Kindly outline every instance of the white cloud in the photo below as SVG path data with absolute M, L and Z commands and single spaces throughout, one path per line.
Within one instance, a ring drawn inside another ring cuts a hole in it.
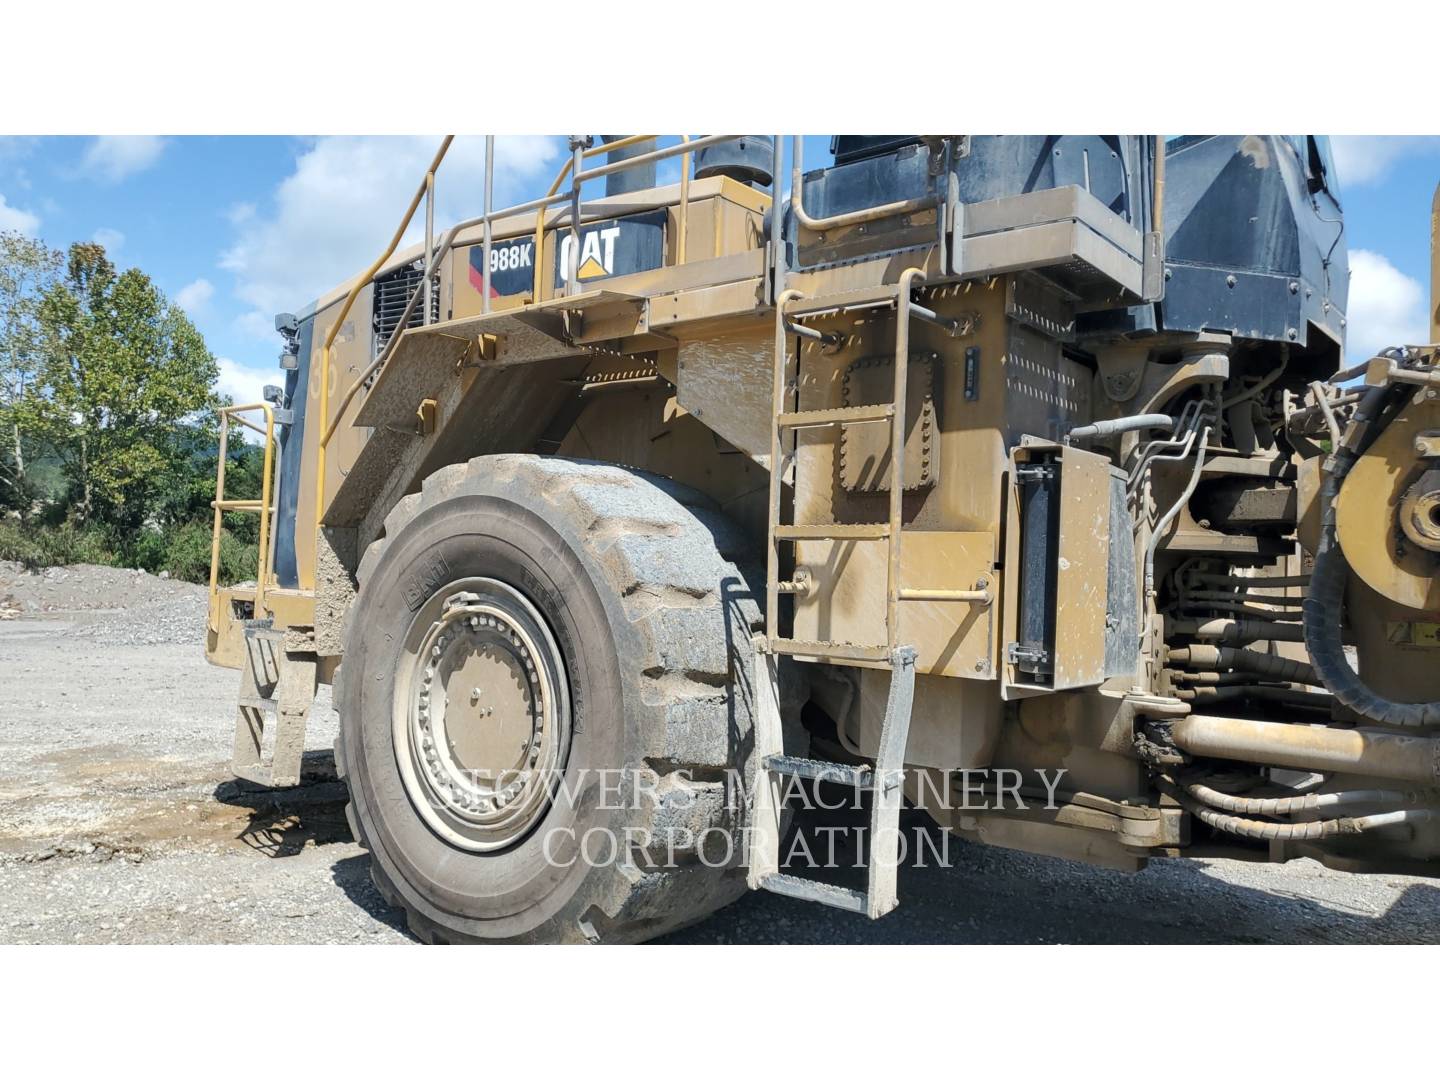
M 204 310 L 214 293 L 214 287 L 208 280 L 202 277 L 191 282 L 180 289 L 174 297 L 174 302 L 192 316 Z
M 108 183 L 116 183 L 155 164 L 165 149 L 166 141 L 158 136 L 101 136 L 94 139 L 86 150 L 80 164 L 80 172 Z
M 253 202 L 238 202 L 225 210 L 225 215 L 228 221 L 237 228 L 254 218 L 257 208 Z
M 1413 155 L 1440 152 L 1440 136 L 1331 136 L 1331 145 L 1342 196 L 1347 187 L 1356 187 L 1376 183 L 1385 178 L 1394 166 L 1402 159 Z
M 105 248 L 108 255 L 113 259 L 123 248 L 126 238 L 124 232 L 108 227 L 100 227 L 93 233 L 92 240 Z
M 1428 322 L 1424 289 L 1419 282 L 1401 272 L 1382 255 L 1362 249 L 1349 252 L 1350 279 L 1347 309 L 1347 360 L 1352 363 L 1362 362 L 1386 347 L 1424 343 L 1428 340 Z
M 243 321 L 267 340 L 273 339 L 273 314 L 300 308 L 364 269 L 386 243 L 435 152 L 437 140 L 430 137 L 342 137 L 317 138 L 297 159 L 294 171 L 276 187 L 272 208 L 262 212 L 242 204 L 228 214 L 237 229 L 236 241 L 222 256 L 220 265 L 235 274 L 237 294 L 252 310 Z M 501 136 L 496 141 L 495 198 L 499 207 L 540 194 L 560 162 L 562 147 L 558 139 L 536 136 Z M 437 234 L 444 224 L 479 214 L 482 208 L 484 138 L 464 135 L 455 140 L 437 177 Z M 411 243 L 423 236 L 423 207 L 404 242 Z
M 257 310 L 252 310 L 236 316 L 232 323 L 233 330 L 241 334 L 271 344 L 278 342 L 274 325 L 274 317 Z
M 0 194 L 0 231 L 15 231 L 28 236 L 34 235 L 40 223 L 40 219 L 34 214 L 8 204 L 3 194 Z
M 39 143 L 39 136 L 0 136 L 0 163 L 7 163 L 29 157 Z

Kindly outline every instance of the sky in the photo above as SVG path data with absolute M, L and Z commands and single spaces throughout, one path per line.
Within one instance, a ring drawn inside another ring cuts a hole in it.
M 274 314 L 299 309 L 366 266 L 385 246 L 438 144 L 438 137 L 106 136 L 102 137 L 0 137 L 0 229 L 17 229 L 61 249 L 75 241 L 100 241 L 120 267 L 137 266 L 190 314 L 220 362 L 221 390 L 238 400 L 257 401 L 262 384 L 281 381 Z M 1440 136 L 1337 136 L 1332 138 L 1352 267 L 1347 354 L 1359 361 L 1381 346 L 1427 340 L 1430 205 L 1440 173 Z M 562 137 L 502 136 L 497 139 L 496 205 L 511 204 L 543 194 L 566 156 Z M 483 137 L 459 136 L 437 179 L 437 226 L 479 213 L 483 204 Z M 828 163 L 828 135 L 805 138 L 805 169 Z M 677 164 L 661 165 L 661 183 L 678 176 Z

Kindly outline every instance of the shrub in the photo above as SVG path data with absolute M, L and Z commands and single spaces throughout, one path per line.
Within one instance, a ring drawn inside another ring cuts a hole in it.
M 86 563 L 141 569 L 154 574 L 167 571 L 172 578 L 203 584 L 208 583 L 211 551 L 212 522 L 194 521 L 166 529 L 145 528 L 120 539 L 97 526 L 84 527 L 0 520 L 0 559 L 18 562 L 32 570 Z M 219 582 L 223 585 L 256 578 L 258 547 L 234 535 L 228 528 L 221 532 Z
M 105 530 L 97 526 L 79 527 L 69 524 L 54 526 L 8 521 L 0 524 L 0 558 L 16 561 L 33 570 L 52 566 L 85 563 L 105 565 L 117 565 L 115 545 Z
M 174 578 L 201 583 L 208 582 L 211 554 L 212 524 L 191 521 L 172 530 L 166 536 L 163 568 Z M 258 549 L 255 544 L 245 543 L 227 529 L 222 529 L 218 574 L 220 585 L 256 578 Z

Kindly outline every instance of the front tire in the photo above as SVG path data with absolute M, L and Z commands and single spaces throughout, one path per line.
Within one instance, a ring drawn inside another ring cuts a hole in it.
M 747 540 L 704 496 L 659 478 L 610 465 L 524 455 L 499 455 L 441 469 L 397 505 L 359 565 L 359 594 L 349 618 L 335 701 L 342 717 L 336 763 L 349 784 L 351 828 L 372 856 L 372 874 L 384 898 L 406 910 L 412 931 L 428 942 L 642 941 L 704 917 L 743 893 L 743 795 L 751 783 L 752 634 L 761 624 L 755 589 L 734 559 L 747 550 Z

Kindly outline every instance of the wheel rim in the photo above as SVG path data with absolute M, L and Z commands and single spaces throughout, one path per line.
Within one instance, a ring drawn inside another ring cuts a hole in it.
M 405 788 L 418 813 L 443 839 L 465 850 L 488 851 L 507 847 L 527 835 L 547 812 L 564 770 L 570 743 L 570 704 L 563 657 L 542 616 L 526 597 L 500 580 L 469 577 L 442 587 L 415 613 L 395 670 L 394 746 Z

